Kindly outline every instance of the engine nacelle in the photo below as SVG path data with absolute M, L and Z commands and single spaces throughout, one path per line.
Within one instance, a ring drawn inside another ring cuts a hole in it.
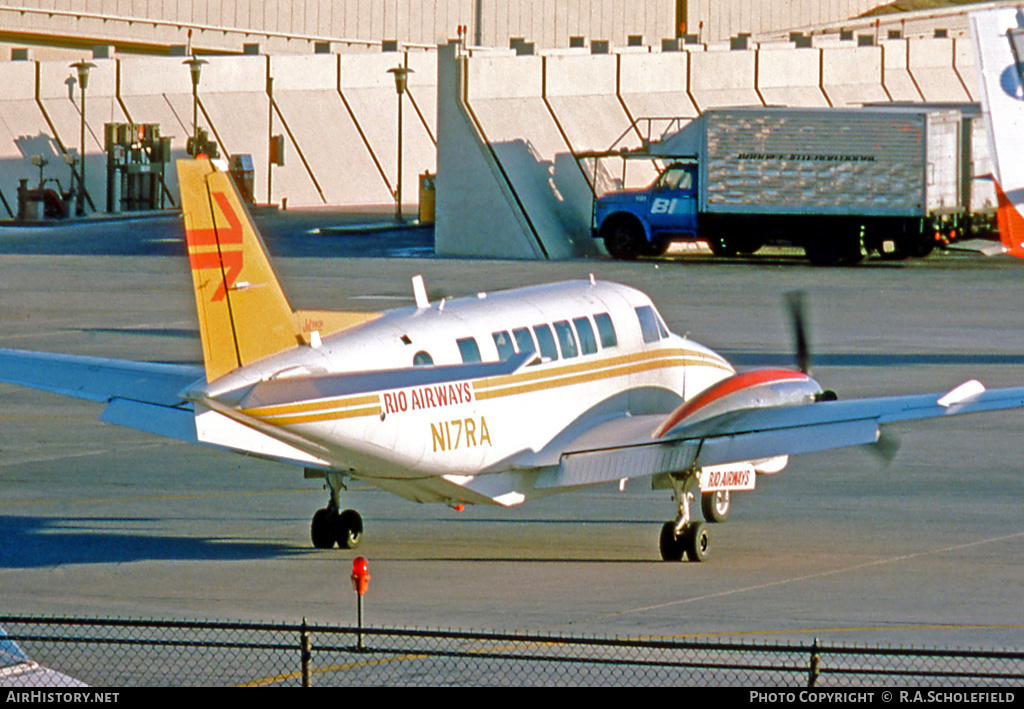
M 783 405 L 809 403 L 822 398 L 825 393 L 816 381 L 803 372 L 793 370 L 773 369 L 761 369 L 736 374 L 718 382 L 682 404 L 666 418 L 654 433 L 654 438 L 660 438 L 676 427 L 694 424 L 728 412 L 756 408 L 774 407 Z

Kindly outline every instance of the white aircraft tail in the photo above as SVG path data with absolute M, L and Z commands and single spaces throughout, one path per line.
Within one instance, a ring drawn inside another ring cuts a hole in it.
M 989 10 L 970 14 L 970 24 L 982 96 L 982 106 L 987 123 L 998 202 L 998 224 L 1004 249 L 1009 253 L 1024 258 L 1024 180 L 1024 47 L 1024 7 Z

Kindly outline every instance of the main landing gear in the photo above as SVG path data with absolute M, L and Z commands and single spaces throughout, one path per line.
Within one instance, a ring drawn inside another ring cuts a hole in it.
M 353 549 L 359 546 L 363 532 L 363 521 L 358 512 L 351 509 L 340 511 L 339 499 L 341 490 L 345 489 L 344 478 L 340 473 L 329 472 L 324 475 L 330 491 L 330 499 L 327 507 L 319 509 L 313 516 L 311 526 L 311 539 L 314 547 L 318 549 L 328 549 L 337 546 L 343 549 Z
M 689 489 L 696 484 L 696 476 L 693 472 L 684 474 L 671 474 L 669 478 L 672 484 L 674 498 L 678 506 L 677 520 L 665 522 L 660 533 L 659 545 L 662 558 L 666 561 L 681 561 L 684 555 L 690 562 L 701 562 L 707 558 L 710 550 L 710 535 L 708 525 L 702 521 L 692 521 L 690 515 L 690 502 L 695 496 Z M 706 523 L 724 522 L 731 506 L 729 491 L 701 493 L 701 507 Z

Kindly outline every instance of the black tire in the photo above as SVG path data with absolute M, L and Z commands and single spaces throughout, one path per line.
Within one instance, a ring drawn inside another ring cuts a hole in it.
M 676 535 L 675 529 L 676 523 L 670 520 L 662 525 L 659 542 L 660 552 L 663 560 L 676 562 L 681 561 L 684 554 L 684 549 L 682 539 Z
M 648 243 L 643 250 L 643 255 L 650 257 L 659 257 L 665 255 L 668 251 L 671 245 L 670 241 L 663 241 L 665 242 L 653 243 Z
M 834 227 L 819 227 L 817 236 L 806 242 L 804 247 L 807 258 L 813 265 L 827 267 L 854 265 L 861 262 L 864 258 L 859 231 L 852 228 Z
M 354 549 L 358 547 L 361 541 L 363 530 L 363 522 L 359 513 L 354 510 L 349 509 L 343 511 L 338 515 L 334 525 L 334 534 L 335 540 L 339 547 L 343 549 Z
M 692 562 L 703 562 L 708 558 L 710 550 L 710 535 L 707 525 L 702 522 L 693 522 L 688 525 L 684 531 L 682 540 L 684 549 L 688 560 Z
M 703 493 L 701 497 L 701 508 L 704 519 L 710 523 L 719 523 L 723 522 L 727 519 L 731 506 L 731 496 L 728 490 Z
M 647 245 L 642 226 L 633 218 L 619 216 L 607 219 L 601 227 L 600 234 L 604 241 L 606 250 L 614 258 L 620 260 L 634 260 L 646 249 Z
M 328 549 L 333 548 L 335 544 L 334 515 L 326 508 L 321 508 L 313 515 L 311 526 L 311 540 L 314 548 L 321 549 Z

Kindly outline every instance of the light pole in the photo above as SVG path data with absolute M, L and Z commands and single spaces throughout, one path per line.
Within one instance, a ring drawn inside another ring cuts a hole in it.
M 85 138 L 86 116 L 85 100 L 89 74 L 90 69 L 97 65 L 83 60 L 69 65 L 76 70 L 80 91 L 80 112 L 81 116 L 80 129 L 80 160 L 79 183 L 76 195 L 76 215 L 81 216 L 86 212 L 84 203 L 85 193 L 86 162 L 85 157 Z
M 193 56 L 182 63 L 189 66 L 191 75 L 193 106 L 193 129 L 192 148 L 189 152 L 194 158 L 198 147 L 198 86 L 200 81 L 202 66 L 208 63 L 208 62 L 193 55 Z
M 403 65 L 386 70 L 394 75 L 396 90 L 398 97 L 398 122 L 397 181 L 395 193 L 395 199 L 396 221 L 403 222 L 401 204 L 403 157 L 403 96 L 407 88 L 408 74 L 414 71 Z

